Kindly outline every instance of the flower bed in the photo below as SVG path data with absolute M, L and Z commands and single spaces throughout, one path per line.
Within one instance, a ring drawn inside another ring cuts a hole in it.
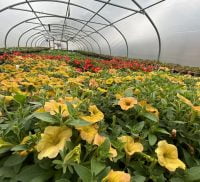
M 92 181 L 103 182 L 116 182 L 120 181 L 127 182 L 143 182 L 147 181 L 160 182 L 168 181 L 172 182 L 181 181 L 187 182 L 200 180 L 199 170 L 200 142 L 200 79 L 187 75 L 181 76 L 153 68 L 149 70 L 132 68 L 135 63 L 126 62 L 118 68 L 115 60 L 110 62 L 104 61 L 102 65 L 97 61 L 89 60 L 81 61 L 77 64 L 67 56 L 14 55 L 9 57 L 0 67 L 0 165 L 0 181 L 16 181 L 25 182 L 38 181 L 75 182 L 79 181 L 88 182 Z M 100 70 L 92 70 L 98 66 Z M 83 69 L 78 71 L 77 67 Z

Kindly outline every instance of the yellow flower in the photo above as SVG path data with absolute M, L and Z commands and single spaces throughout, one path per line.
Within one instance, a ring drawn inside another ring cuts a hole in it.
M 95 125 L 92 125 L 88 126 L 76 127 L 76 129 L 80 131 L 80 135 L 83 140 L 85 140 L 90 144 L 92 143 L 94 139 L 96 134 L 97 134 L 98 130 L 98 127 Z
M 131 178 L 130 174 L 126 173 L 122 171 L 115 171 L 111 170 L 105 178 L 103 178 L 102 182 L 131 182 Z
M 93 144 L 99 146 L 104 143 L 104 142 L 106 139 L 106 137 L 104 136 L 102 136 L 97 133 L 94 138 Z M 110 159 L 113 160 L 111 159 L 117 156 L 117 152 L 116 149 L 115 149 L 110 146 L 109 153 L 111 155 Z
M 116 94 L 115 95 L 116 99 L 120 99 L 124 96 L 122 94 L 118 93 Z
M 7 104 L 14 99 L 13 96 L 8 96 L 0 95 L 0 99 L 1 99 Z
M 37 136 L 35 135 L 30 135 L 32 136 L 28 136 L 24 137 L 20 144 L 21 145 L 25 145 L 33 138 Z M 27 150 L 20 151 L 19 154 L 21 156 L 26 156 L 31 152 L 32 152 L 34 147 L 31 148 Z
M 142 92 L 138 89 L 136 89 L 132 92 L 136 95 L 138 95 Z
M 95 106 L 97 105 L 93 105 L 89 107 L 89 112 L 92 113 L 88 116 L 81 116 L 80 118 L 86 121 L 93 123 L 99 122 L 99 121 L 103 120 L 104 116 L 104 114 Z
M 46 112 L 50 112 L 51 115 L 56 115 L 54 114 L 59 113 L 59 109 L 61 108 L 61 112 L 63 117 L 67 117 L 69 115 L 67 106 L 65 104 L 59 103 L 53 100 L 49 101 L 51 102 L 45 102 L 44 109 Z
M 135 142 L 133 138 L 130 136 L 122 136 L 118 138 L 120 139 L 119 140 L 124 143 L 124 149 L 127 155 L 131 156 L 135 153 L 138 152 L 142 152 L 143 150 L 143 145 L 141 143 L 137 142 Z
M 192 107 L 194 111 L 199 112 L 200 112 L 200 106 L 194 106 Z
M 12 146 L 12 144 L 3 140 L 4 139 L 0 138 L 0 148 L 10 146 Z
M 89 80 L 89 86 L 95 88 L 97 88 L 99 86 L 98 82 L 94 79 L 93 78 Z
M 99 87 L 96 89 L 102 93 L 106 93 L 107 91 L 107 90 Z
M 118 101 L 118 105 L 120 105 L 121 109 L 124 110 L 130 110 L 128 109 L 135 107 L 133 106 L 137 104 L 137 99 L 136 99 L 133 97 L 126 97 L 124 98 L 120 98 L 119 103 Z
M 51 158 L 55 158 L 58 155 L 59 151 L 62 151 L 65 145 L 66 141 L 70 141 L 70 137 L 72 136 L 72 131 L 70 128 L 63 126 L 65 127 L 53 126 L 49 126 L 45 128 L 44 132 L 41 136 L 41 140 L 39 142 L 36 147 L 37 151 L 39 152 L 38 159 L 42 159 L 45 157 Z
M 158 161 L 160 165 L 166 168 L 170 171 L 174 171 L 177 169 L 175 168 L 180 168 L 185 169 L 186 167 L 184 163 L 180 160 L 178 158 L 178 152 L 176 146 L 172 145 L 173 144 L 169 144 L 164 140 L 158 142 L 158 148 L 154 151 L 157 153 Z
M 194 106 L 191 101 L 184 97 L 179 94 L 177 94 L 177 97 L 183 102 L 192 108 L 194 111 L 199 112 L 200 112 L 200 106 Z
M 112 84 L 114 80 L 112 79 L 114 78 L 110 78 L 108 79 L 104 82 L 108 85 Z
M 141 106 L 146 108 L 144 109 L 148 112 L 149 112 L 153 113 L 155 116 L 159 117 L 159 111 L 155 108 L 149 104 L 145 101 L 143 100 L 144 101 L 140 101 L 139 104 Z
M 190 106 L 193 107 L 193 106 L 192 102 L 178 93 L 177 96 L 181 101 Z
M 109 74 L 116 74 L 117 72 L 117 70 L 115 69 L 110 69 L 108 70 Z

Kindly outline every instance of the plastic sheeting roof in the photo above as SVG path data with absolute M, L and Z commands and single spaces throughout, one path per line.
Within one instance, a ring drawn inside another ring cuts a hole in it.
M 191 1 L 185 0 L 90 0 L 0 0 L 0 47 L 49 46 L 55 44 L 61 44 L 63 48 L 76 49 L 117 56 L 124 56 L 147 59 L 160 59 L 160 61 L 177 63 L 183 65 L 200 66 L 200 53 L 199 49 L 200 45 L 200 0 L 194 0 Z

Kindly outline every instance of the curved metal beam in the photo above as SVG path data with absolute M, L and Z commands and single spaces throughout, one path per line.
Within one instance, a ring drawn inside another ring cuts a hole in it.
M 81 40 L 77 41 L 78 42 L 74 41 L 69 41 L 74 43 L 75 42 L 77 42 L 75 43 L 79 45 L 80 44 L 82 48 L 81 49 L 83 48 L 84 52 L 85 50 L 89 52 L 89 47 L 86 45 L 88 44 L 86 44 Z M 46 40 L 45 38 L 44 40 Z M 85 48 L 86 46 L 86 50 Z M 43 36 L 43 38 L 44 38 L 44 37 Z
M 36 33 L 32 35 L 28 38 L 26 44 L 26 48 L 28 45 L 28 41 L 33 37 L 38 34 L 40 34 L 39 36 L 35 37 L 31 42 L 31 48 L 32 46 L 32 45 L 35 39 L 40 36 L 44 36 L 46 34 L 42 34 L 39 32 Z M 80 39 L 78 41 L 82 40 L 83 43 L 83 40 L 85 40 L 90 46 L 93 51 L 93 47 L 91 43 L 85 39 Z M 86 46 L 88 45 L 84 45 L 88 48 L 88 50 L 90 49 Z
M 101 48 L 97 41 L 91 37 L 88 38 L 90 38 L 94 41 L 99 49 L 99 53 L 101 54 Z M 27 47 L 28 42 L 32 37 L 32 36 L 28 38 L 26 44 Z M 68 30 L 68 32 L 72 33 L 73 36 L 75 33 L 71 31 Z M 82 39 L 86 41 L 90 44 L 91 48 L 92 46 L 87 40 L 82 38 Z M 42 30 L 39 32 L 38 33 L 41 33 L 45 31 L 46 30 Z M 58 29 L 50 29 L 53 30 L 60 30 Z M 33 34 L 33 36 L 37 34 L 37 33 L 35 34 Z M 82 33 L 87 34 L 85 32 Z M 66 33 L 63 34 L 68 35 Z M 32 47 L 32 42 L 31 45 Z M 53 36 L 55 36 L 54 34 Z M 93 48 L 92 49 L 93 51 Z
M 0 10 L 0 14 L 3 11 L 7 10 L 19 5 L 26 4 L 27 2 L 25 1 L 23 2 L 16 3 L 12 5 L 11 5 Z M 110 54 L 111 56 L 111 49 L 110 45 L 108 41 L 102 34 L 92 27 L 91 27 L 88 25 L 86 25 L 92 29 L 104 39 L 107 43 L 109 47 Z M 70 5 L 78 7 L 88 11 L 94 14 L 97 12 L 94 12 L 94 11 L 84 7 L 77 4 L 71 3 L 69 3 Z M 116 27 L 113 25 L 112 25 L 121 35 L 123 38 L 126 44 L 127 50 L 127 57 L 128 55 L 128 44 L 126 39 L 122 32 Z M 29 3 L 36 2 L 44 1 L 45 2 L 49 2 L 50 0 L 34 0 L 30 0 Z M 96 15 L 97 15 L 106 21 L 110 24 L 112 23 L 109 20 L 97 13 Z M 55 2 L 59 3 L 68 4 L 68 2 L 55 0 L 51 0 L 51 1 L 51 2 Z M 5 48 L 7 47 L 6 42 L 8 36 L 7 35 L 8 34 L 9 34 L 11 30 L 9 30 L 6 35 L 6 41 L 5 39 L 5 42 L 4 40 Z M 51 16 L 54 17 L 66 18 L 65 16 L 53 15 L 55 16 Z M 13 29 L 19 25 L 11 27 L 13 28 Z M 38 16 L 38 18 L 42 18 L 40 17 Z M 27 21 L 31 21 L 29 20 L 31 19 L 27 20 Z M 35 19 L 37 19 L 36 17 Z
M 35 29 L 36 28 L 43 27 L 41 26 L 37 26 L 35 27 L 34 27 L 28 30 L 21 34 L 21 35 L 18 40 L 18 47 L 20 47 L 20 41 L 23 36 L 30 31 Z M 99 53 L 101 54 L 101 48 L 98 42 L 90 36 L 88 37 L 91 38 L 97 45 L 99 49 Z M 66 26 L 65 24 L 64 28 L 65 26 L 71 29 L 78 30 L 80 30 L 74 27 L 66 25 L 68 26 Z M 60 26 L 64 26 L 60 24 L 49 24 L 54 26 L 55 25 L 59 27 Z M 87 35 L 88 34 L 84 31 L 81 32 Z
M 159 63 L 161 52 L 161 45 L 162 47 L 161 42 L 161 38 L 158 30 L 156 26 L 153 21 L 149 15 L 142 7 L 136 0 L 132 0 L 132 1 L 144 14 L 147 18 L 154 28 L 156 32 L 159 44 L 159 47 L 157 60 Z

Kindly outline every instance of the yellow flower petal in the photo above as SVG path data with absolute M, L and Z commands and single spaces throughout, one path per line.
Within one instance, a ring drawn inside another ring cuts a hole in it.
M 126 173 L 122 171 L 115 171 L 111 170 L 108 174 L 102 181 L 103 182 L 131 182 L 131 178 L 130 174 Z
M 90 144 L 92 143 L 94 139 L 96 134 L 97 134 L 98 131 L 96 126 L 95 125 L 91 125 L 89 126 L 77 127 L 76 129 L 80 131 L 80 135 L 83 140 L 85 140 Z
M 134 107 L 137 103 L 137 99 L 136 99 L 133 97 L 126 97 L 124 98 L 120 98 L 119 103 L 118 101 L 118 105 L 120 105 L 121 109 L 124 110 L 129 110 L 129 109 Z
M 130 136 L 121 136 L 123 137 L 119 137 L 119 140 L 124 143 L 124 149 L 127 155 L 131 156 L 135 153 L 138 152 L 142 152 L 143 150 L 143 146 L 142 144 L 138 142 L 134 142 L 134 139 Z
M 93 123 L 99 122 L 99 121 L 103 120 L 104 116 L 104 114 L 95 106 L 97 105 L 93 105 L 89 107 L 89 112 L 92 114 L 88 116 L 81 116 L 80 118 L 86 121 Z
M 193 106 L 192 102 L 178 93 L 177 96 L 181 101 L 190 106 L 193 107 Z
M 72 131 L 70 128 L 64 127 L 53 126 L 49 126 L 44 130 L 44 134 L 42 134 L 41 139 L 37 145 L 36 148 L 39 153 L 38 157 L 40 160 L 45 157 L 51 158 L 55 158 L 58 155 L 59 151 L 63 150 L 63 149 L 65 145 L 66 141 L 70 141 L 70 137 L 72 136 Z
M 175 168 L 180 168 L 185 169 L 186 167 L 184 163 L 180 160 L 178 158 L 178 152 L 176 146 L 172 145 L 173 144 L 169 144 L 164 140 L 158 142 L 158 147 L 155 151 L 157 155 L 159 164 L 164 167 L 168 169 L 170 171 L 174 171 L 177 169 Z

